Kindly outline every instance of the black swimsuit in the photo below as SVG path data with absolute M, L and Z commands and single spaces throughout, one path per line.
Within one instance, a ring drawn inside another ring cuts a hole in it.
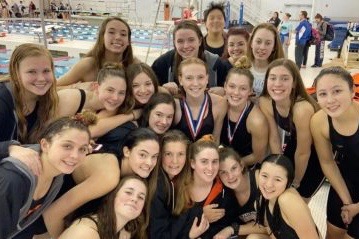
M 345 182 L 354 203 L 359 203 L 359 131 L 359 127 L 353 135 L 347 136 L 342 135 L 335 130 L 331 117 L 328 116 L 329 131 L 330 139 L 333 150 L 336 154 L 335 160 L 337 161 L 338 167 Z M 332 224 L 347 231 L 350 236 L 354 238 L 359 238 L 359 213 L 354 217 L 351 223 L 346 228 L 346 226 L 341 219 L 341 208 L 343 203 L 336 191 L 331 187 L 328 195 L 327 212 L 327 220 Z
M 191 133 L 190 128 L 190 127 L 187 123 L 185 114 L 184 105 L 184 99 L 180 99 L 180 106 L 182 114 L 181 118 L 177 125 L 175 125 L 175 128 L 182 131 L 186 136 L 194 142 L 199 139 L 203 136 L 209 134 L 213 134 L 214 126 L 214 119 L 212 109 L 212 103 L 211 98 L 209 94 L 207 94 L 208 98 L 208 107 L 207 116 L 203 119 L 203 123 L 201 128 L 195 138 L 194 139 Z
M 272 103 L 274 118 L 276 123 L 277 123 L 281 137 L 282 146 L 283 154 L 292 160 L 294 167 L 295 165 L 295 154 L 297 146 L 297 138 L 295 125 L 292 119 L 291 115 L 284 117 L 280 115 L 276 108 L 275 102 L 272 99 Z M 312 197 L 320 187 L 324 180 L 324 175 L 321 169 L 318 157 L 313 143 L 311 147 L 311 152 L 306 171 L 302 179 L 300 187 L 297 189 L 301 196 L 308 198 Z

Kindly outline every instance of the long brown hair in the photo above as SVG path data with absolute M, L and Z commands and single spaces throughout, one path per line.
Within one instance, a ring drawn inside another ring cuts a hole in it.
M 274 59 L 284 58 L 284 54 L 282 46 L 280 41 L 279 34 L 277 30 L 273 24 L 269 23 L 261 23 L 254 28 L 251 35 L 249 39 L 248 46 L 247 55 L 252 62 L 255 60 L 251 45 L 252 45 L 254 38 L 258 29 L 266 29 L 272 32 L 274 36 L 274 45 L 273 50 L 271 54 L 268 59 L 268 63 L 271 63 Z
M 173 198 L 175 204 L 172 213 L 177 216 L 183 213 L 187 209 L 191 202 L 189 191 L 185 189 L 190 185 L 191 179 L 191 170 L 190 163 L 188 159 L 186 153 L 186 159 L 185 164 L 181 172 L 176 176 L 174 180 L 175 186 L 175 198 Z M 182 131 L 176 130 L 171 130 L 166 132 L 161 139 L 161 160 L 163 157 L 163 151 L 166 144 L 173 142 L 180 142 L 186 145 L 186 149 L 187 151 L 190 144 L 190 141 L 186 135 Z M 170 189 L 169 181 L 165 180 L 166 189 L 165 189 L 168 199 L 172 198 L 171 197 L 169 187 Z M 170 199 L 169 201 L 166 203 L 170 203 Z
M 128 222 L 124 227 L 127 231 L 131 233 L 131 238 L 139 238 L 137 239 L 147 238 L 146 233 L 142 234 L 144 232 L 146 232 L 145 228 L 145 212 L 149 209 L 148 190 L 148 185 L 146 180 L 136 175 L 127 176 L 121 179 L 117 187 L 106 196 L 97 214 L 97 221 L 93 220 L 96 222 L 99 235 L 101 239 L 119 239 L 119 233 L 116 226 L 116 218 L 114 205 L 116 196 L 118 192 L 127 181 L 131 179 L 135 179 L 141 182 L 145 185 L 147 190 L 146 195 L 145 204 L 139 217 Z
M 36 143 L 43 126 L 44 125 L 56 116 L 58 105 L 58 97 L 56 89 L 56 84 L 55 80 L 53 59 L 50 52 L 44 47 L 36 44 L 26 43 L 16 47 L 10 58 L 9 69 L 9 76 L 4 80 L 9 80 L 12 88 L 15 104 L 15 109 L 18 120 L 18 135 L 20 143 Z M 45 56 L 50 61 L 52 73 L 53 82 L 50 88 L 43 96 L 39 96 L 37 100 L 38 107 L 37 110 L 37 117 L 33 128 L 30 133 L 27 130 L 28 123 L 24 113 L 26 105 L 24 98 L 26 90 L 23 85 L 20 75 L 20 63 L 25 59 L 29 57 L 40 57 Z
M 294 105 L 296 102 L 304 100 L 309 102 L 312 106 L 315 112 L 319 110 L 319 106 L 315 100 L 308 94 L 305 87 L 299 71 L 295 63 L 291 60 L 283 58 L 275 60 L 270 64 L 269 65 L 265 76 L 264 87 L 261 96 L 264 96 L 269 97 L 269 95 L 267 87 L 268 79 L 269 74 L 272 69 L 279 66 L 283 66 L 284 67 L 289 71 L 293 78 L 293 87 L 290 96 L 290 115 L 291 117 L 293 112 L 292 112 Z
M 123 23 L 126 27 L 128 32 L 128 38 L 129 44 L 126 49 L 123 53 L 122 60 L 122 64 L 123 64 L 125 68 L 131 64 L 133 64 L 134 60 L 133 52 L 131 44 L 131 31 L 130 27 L 126 21 L 119 17 L 113 16 L 104 20 L 101 25 L 99 30 L 98 37 L 95 44 L 91 50 L 86 54 L 86 57 L 91 57 L 94 59 L 96 68 L 101 69 L 105 61 L 105 52 L 106 50 L 104 42 L 104 35 L 106 31 L 107 24 L 111 21 L 119 21 Z

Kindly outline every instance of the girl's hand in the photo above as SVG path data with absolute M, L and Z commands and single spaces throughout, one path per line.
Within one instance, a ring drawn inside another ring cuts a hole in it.
M 204 215 L 205 214 L 202 214 L 201 221 L 199 225 L 197 225 L 198 221 L 198 219 L 196 216 L 191 227 L 189 234 L 189 238 L 192 239 L 198 238 L 201 235 L 209 228 L 209 222 Z
M 210 223 L 217 221 L 222 218 L 225 214 L 225 209 L 218 208 L 219 205 L 217 204 L 211 204 L 203 207 L 203 213 Z
M 354 204 L 353 202 L 353 204 L 349 204 L 345 205 L 341 208 L 342 212 L 341 214 L 343 222 L 346 224 L 350 224 L 355 216 L 359 214 L 359 203 Z
M 229 227 L 226 227 L 216 234 L 213 238 L 214 239 L 226 239 L 230 237 L 233 233 L 233 228 L 228 226 Z
M 178 86 L 175 82 L 169 82 L 162 85 L 162 87 L 163 87 L 169 91 L 172 95 L 177 95 L 179 91 Z

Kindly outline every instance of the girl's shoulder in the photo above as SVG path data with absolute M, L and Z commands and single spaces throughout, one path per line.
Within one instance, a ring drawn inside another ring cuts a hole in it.
M 63 232 L 63 234 L 58 238 L 60 239 L 81 238 L 96 239 L 100 239 L 100 238 L 95 220 L 97 219 L 95 218 L 80 218 L 73 222 L 69 228 Z
M 302 197 L 300 195 L 297 190 L 291 187 L 287 189 L 278 197 L 278 202 L 280 207 L 292 207 L 303 201 Z

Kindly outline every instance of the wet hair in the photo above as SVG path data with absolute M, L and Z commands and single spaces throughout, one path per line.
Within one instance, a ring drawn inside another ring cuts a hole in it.
M 242 160 L 242 158 L 233 148 L 229 147 L 221 147 L 218 149 L 219 155 L 219 161 L 220 163 L 225 161 L 227 159 L 231 157 L 232 158 L 237 162 L 238 162 L 241 167 L 243 168 L 242 173 L 243 174 L 245 174 L 247 172 L 247 168 Z
M 109 62 L 105 63 L 103 67 L 99 72 L 97 77 L 97 81 L 100 86 L 108 77 L 117 77 L 122 79 L 126 84 L 126 95 L 124 101 L 118 110 L 118 113 L 127 114 L 132 111 L 133 108 L 135 103 L 132 94 L 128 91 L 130 91 L 128 86 L 127 83 L 125 71 L 122 64 L 116 63 Z
M 120 233 L 117 229 L 115 209 L 115 200 L 118 192 L 128 180 L 138 180 L 146 186 L 146 198 L 142 212 L 138 217 L 128 222 L 124 227 L 127 231 L 131 233 L 131 236 L 137 235 L 137 238 L 147 238 L 146 234 L 143 235 L 140 233 L 146 231 L 143 228 L 145 224 L 145 213 L 150 203 L 148 199 L 148 184 L 146 180 L 141 178 L 135 174 L 131 176 L 127 176 L 121 179 L 117 187 L 106 196 L 98 211 L 97 215 L 97 220 L 94 220 L 91 216 L 90 218 L 95 222 L 97 226 L 97 230 L 99 234 L 100 238 L 113 239 L 118 239 Z
M 195 22 L 191 20 L 184 20 L 179 23 L 175 28 L 173 32 L 173 43 L 175 47 L 175 43 L 176 39 L 175 37 L 178 30 L 187 30 L 185 29 L 191 30 L 195 32 L 198 38 L 200 43 L 201 43 L 198 50 L 198 56 L 196 56 L 205 62 L 206 62 L 206 60 L 204 52 L 205 50 L 203 40 L 204 38 L 201 30 Z M 174 80 L 177 84 L 178 82 L 178 77 L 177 79 L 178 73 L 178 69 L 181 62 L 183 60 L 181 56 L 178 54 L 177 49 L 175 49 L 174 64 L 174 68 L 173 70 Z
M 247 30 L 243 28 L 239 27 L 230 27 L 228 31 L 226 36 L 227 40 L 227 44 L 225 44 L 223 53 L 222 58 L 223 59 L 228 59 L 230 57 L 228 51 L 228 40 L 230 36 L 235 36 L 239 35 L 243 37 L 246 41 L 246 43 L 247 45 L 250 37 L 250 36 Z
M 26 43 L 16 47 L 11 56 L 9 64 L 9 76 L 5 80 L 9 80 L 13 90 L 12 92 L 14 99 L 15 110 L 18 120 L 17 125 L 19 140 L 22 143 L 35 143 L 37 140 L 44 124 L 45 124 L 55 117 L 57 110 L 59 101 L 56 89 L 56 82 L 53 59 L 50 52 L 44 47 L 38 44 Z M 20 77 L 20 65 L 22 61 L 30 57 L 46 57 L 50 63 L 53 81 L 51 86 L 47 92 L 43 95 L 38 97 L 37 104 L 36 121 L 33 127 L 29 133 L 27 128 L 28 124 L 24 112 L 26 108 L 24 97 L 27 90 L 25 88 Z
M 261 96 L 265 96 L 269 97 L 269 95 L 267 87 L 269 75 L 272 69 L 276 67 L 281 66 L 285 67 L 289 72 L 291 75 L 293 79 L 293 87 L 290 96 L 290 102 L 291 100 L 289 115 L 291 117 L 293 117 L 293 108 L 295 103 L 299 101 L 305 100 L 309 102 L 312 106 L 313 107 L 315 112 L 319 110 L 319 106 L 315 100 L 308 94 L 305 87 L 300 73 L 295 63 L 291 60 L 283 58 L 275 60 L 273 62 L 269 64 L 268 68 L 265 75 L 264 87 Z
M 191 182 L 191 170 L 190 163 L 188 159 L 186 153 L 186 160 L 182 170 L 175 178 L 174 182 L 175 186 L 175 198 L 173 198 L 174 202 L 174 207 L 171 214 L 178 216 L 188 209 L 188 205 L 190 205 L 191 201 L 189 191 L 187 190 Z M 161 159 L 163 158 L 164 150 L 166 144 L 175 142 L 179 142 L 183 143 L 186 147 L 186 152 L 187 154 L 188 148 L 191 143 L 187 136 L 181 131 L 177 130 L 170 130 L 164 134 L 161 140 Z M 170 184 L 169 180 L 165 180 L 164 182 L 166 185 L 165 189 L 168 199 L 167 203 L 169 207 L 171 207 L 170 202 L 172 195 L 170 195 Z
M 234 67 L 231 68 L 228 73 L 226 79 L 225 84 L 227 84 L 229 78 L 234 74 L 243 75 L 247 77 L 249 82 L 250 88 L 252 88 L 253 87 L 254 77 L 250 70 L 249 69 L 251 68 L 251 64 L 247 56 L 243 56 L 239 58 Z
M 41 132 L 38 142 L 42 139 L 44 139 L 48 142 L 52 142 L 52 140 L 56 135 L 60 134 L 65 131 L 71 129 L 76 129 L 87 133 L 89 137 L 89 141 L 91 138 L 91 134 L 89 130 L 88 126 L 96 124 L 97 120 L 97 115 L 89 111 L 84 111 L 84 112 L 76 114 L 75 116 L 71 117 L 62 117 L 53 121 L 47 125 L 47 127 Z
M 96 68 L 101 69 L 104 63 L 105 59 L 105 54 L 106 50 L 104 42 L 104 35 L 106 31 L 107 24 L 112 21 L 119 21 L 123 23 L 126 27 L 128 32 L 128 38 L 129 44 L 124 52 L 123 51 L 122 63 L 124 67 L 128 67 L 130 65 L 134 62 L 133 49 L 132 51 L 131 40 L 131 31 L 130 27 L 126 21 L 121 18 L 116 16 L 111 16 L 113 17 L 109 17 L 103 21 L 99 29 L 99 31 L 97 39 L 93 47 L 86 55 L 86 57 L 91 57 L 94 59 Z
M 146 105 L 144 106 L 140 123 L 141 127 L 148 127 L 149 125 L 149 121 L 150 115 L 153 109 L 157 107 L 160 104 L 165 104 L 172 105 L 175 113 L 176 107 L 175 101 L 173 97 L 173 96 L 167 93 L 159 92 L 151 96 L 151 97 Z
M 276 28 L 273 24 L 269 23 L 261 23 L 254 28 L 251 35 L 249 39 L 248 46 L 247 55 L 252 62 L 255 60 L 251 45 L 252 45 L 255 35 L 256 37 L 256 32 L 261 29 L 266 29 L 270 31 L 273 34 L 274 38 L 274 44 L 273 49 L 271 54 L 268 58 L 268 63 L 269 63 L 276 59 L 283 58 L 284 58 L 284 54 L 282 45 L 280 41 L 279 34 Z
M 314 85 L 316 88 L 318 81 L 319 81 L 326 75 L 334 75 L 341 79 L 347 83 L 349 87 L 349 89 L 353 89 L 354 85 L 354 81 L 352 75 L 346 70 L 342 67 L 338 66 L 334 66 L 330 67 L 322 69 L 315 79 L 314 81 Z
M 127 80 L 128 84 L 128 88 L 130 88 L 131 94 L 132 96 L 133 94 L 133 82 L 134 80 L 139 74 L 144 73 L 150 78 L 154 87 L 155 93 L 157 93 L 159 85 L 158 80 L 156 75 L 150 66 L 145 63 L 141 63 L 136 63 L 131 65 L 127 67 L 126 72 Z M 136 106 L 138 106 L 141 104 L 140 103 L 136 101 L 136 98 L 135 101 Z
M 203 13 L 204 17 L 204 22 L 207 22 L 208 17 L 211 12 L 215 10 L 219 10 L 222 14 L 224 19 L 226 19 L 226 17 L 224 9 L 224 3 L 221 3 L 211 2 L 208 7 Z
M 317 19 L 323 20 L 323 16 L 321 14 L 317 13 L 314 18 Z
M 286 189 L 288 189 L 291 185 L 294 179 L 294 167 L 292 162 L 289 158 L 282 154 L 271 154 L 266 157 L 263 161 L 261 165 L 262 168 L 264 164 L 269 163 L 281 166 L 286 172 L 287 174 L 287 182 Z M 270 201 L 266 200 L 259 192 L 257 199 L 256 198 L 257 217 L 256 221 L 261 225 L 264 225 L 266 208 L 269 202 Z M 272 232 L 276 232 L 279 228 L 280 224 L 280 210 L 278 202 L 278 200 L 276 200 L 273 211 L 273 220 L 274 218 L 273 226 L 270 228 Z

